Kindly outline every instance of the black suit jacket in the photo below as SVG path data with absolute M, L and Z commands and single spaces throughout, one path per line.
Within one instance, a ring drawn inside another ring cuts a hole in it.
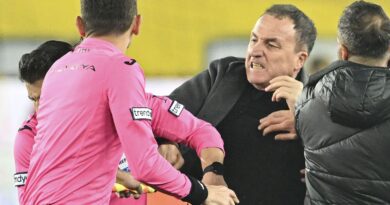
M 245 58 L 229 57 L 216 60 L 211 63 L 208 69 L 203 71 L 174 90 L 169 97 L 174 100 L 176 100 L 184 105 L 186 109 L 199 118 L 204 120 L 216 127 L 227 115 L 236 103 L 241 95 L 244 91 L 247 84 L 247 80 L 245 68 Z M 199 158 L 196 156 L 195 152 L 186 147 L 181 146 L 181 151 L 185 160 L 185 164 L 181 169 L 181 171 L 201 179 L 202 175 L 202 172 Z M 306 76 L 302 68 L 299 74 L 298 73 L 297 79 L 303 82 L 306 82 Z

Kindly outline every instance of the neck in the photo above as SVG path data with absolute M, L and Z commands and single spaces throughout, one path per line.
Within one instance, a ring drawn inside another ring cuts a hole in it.
M 106 41 L 111 43 L 116 47 L 120 49 L 123 53 L 125 53 L 131 40 L 129 37 L 130 35 L 126 33 L 118 35 L 114 34 L 99 36 L 93 36 L 93 35 L 90 37 Z
M 370 66 L 375 67 L 387 67 L 388 60 L 386 59 L 388 58 L 371 58 L 356 56 L 351 56 L 348 58 L 348 62 L 349 61 L 356 63 Z
M 268 86 L 264 85 L 252 84 L 257 90 L 261 91 L 265 91 L 265 88 Z

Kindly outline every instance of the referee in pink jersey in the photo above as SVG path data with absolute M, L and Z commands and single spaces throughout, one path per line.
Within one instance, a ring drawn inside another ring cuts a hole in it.
M 124 54 L 134 34 L 138 34 L 140 23 L 140 17 L 137 13 L 136 0 L 81 0 L 82 17 L 78 17 L 77 24 L 81 35 L 86 37 L 81 44 L 54 64 L 46 75 L 41 92 L 39 111 L 37 117 L 38 123 L 34 146 L 32 151 L 29 172 L 21 204 L 108 204 L 111 187 L 115 177 L 116 167 L 123 149 L 135 178 L 192 204 L 232 204 L 239 202 L 233 191 L 223 186 L 206 185 L 195 179 L 180 173 L 158 154 L 157 147 L 151 128 L 152 110 L 147 104 L 144 88 L 144 77 L 142 69 L 134 59 L 126 57 Z M 223 160 L 222 140 L 216 131 L 207 133 L 200 129 L 196 135 L 188 137 L 182 140 L 195 150 L 209 165 Z M 180 115 L 180 106 L 176 105 L 171 109 L 174 114 Z M 155 133 L 162 136 L 168 135 L 164 130 L 159 130 Z

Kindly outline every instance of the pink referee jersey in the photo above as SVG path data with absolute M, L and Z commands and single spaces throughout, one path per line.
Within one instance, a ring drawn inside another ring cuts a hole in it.
M 31 152 L 34 144 L 34 138 L 36 134 L 36 124 L 37 126 L 36 114 L 34 113 L 33 115 L 29 116 L 28 120 L 25 121 L 19 129 L 15 138 L 14 149 L 15 169 L 14 180 L 14 184 L 18 190 L 19 202 L 24 192 L 25 184 L 27 178 Z M 110 205 L 146 205 L 147 198 L 145 193 L 139 199 L 129 198 L 119 198 L 116 194 L 112 193 L 110 200 Z M 121 164 L 121 167 L 125 166 L 128 171 L 128 165 L 125 157 L 124 159 L 125 163 Z M 152 100 L 161 100 L 157 98 L 149 98 Z
M 175 169 L 164 159 L 158 153 L 151 126 L 156 122 L 162 123 L 161 127 L 155 127 L 155 134 L 168 137 L 171 141 L 182 142 L 197 150 L 198 155 L 203 148 L 210 147 L 218 147 L 222 149 L 223 143 L 218 133 L 211 125 L 199 120 L 191 120 L 174 129 L 186 128 L 177 135 L 173 134 L 174 130 L 170 128 L 164 128 L 163 124 L 176 117 L 193 118 L 190 114 L 182 109 L 181 105 L 176 102 L 167 105 L 170 112 L 160 119 L 152 120 L 153 114 L 161 110 L 152 110 L 147 104 L 147 98 L 153 97 L 145 94 L 143 72 L 139 65 L 132 59 L 127 58 L 121 51 L 111 44 L 100 39 L 86 38 L 73 52 L 69 53 L 55 63 L 46 75 L 41 94 L 39 112 L 37 118 L 39 123 L 31 158 L 25 190 L 22 199 L 22 204 L 108 204 L 112 185 L 114 181 L 118 161 L 123 150 L 126 154 L 129 165 L 132 169 L 132 173 L 136 178 L 173 194 L 180 198 L 184 197 L 189 193 L 191 186 L 189 179 Z
M 193 117 L 185 109 L 181 112 L 182 106 L 176 102 L 172 102 L 169 98 L 154 96 L 150 94 L 146 94 L 148 107 L 155 111 L 153 115 L 152 124 L 152 129 L 154 130 L 158 127 L 166 130 L 170 130 L 170 133 L 166 136 L 167 138 L 176 137 L 182 135 L 184 130 L 188 130 L 190 131 L 194 129 L 186 126 L 190 125 L 192 120 L 196 121 L 199 120 Z M 36 134 L 36 126 L 37 124 L 36 115 L 35 113 L 29 117 L 28 120 L 24 122 L 19 130 L 15 139 L 14 150 L 15 165 L 16 171 L 14 178 L 15 184 L 18 188 L 19 200 L 23 194 L 25 182 L 27 178 L 27 174 L 30 158 L 32 148 L 34 144 L 34 137 Z M 136 200 L 132 198 L 120 198 L 113 194 L 112 193 L 110 200 L 110 205 L 146 205 L 146 195 L 142 195 L 140 199 Z M 126 159 L 123 160 L 126 162 L 119 166 L 123 169 L 128 170 L 128 165 Z M 178 107 L 176 113 L 173 113 L 173 108 Z M 205 126 L 201 129 L 209 129 L 209 126 Z M 202 122 L 198 124 L 202 126 Z M 189 134 L 188 132 L 184 132 L 185 133 Z
M 34 138 L 36 134 L 36 128 L 37 124 L 36 115 L 35 113 L 30 116 L 28 120 L 24 122 L 18 132 L 15 138 L 14 149 L 15 168 L 14 181 L 15 186 L 18 187 L 19 202 L 24 192 L 25 184 L 27 178 L 27 174 L 29 166 L 31 153 L 34 142 Z

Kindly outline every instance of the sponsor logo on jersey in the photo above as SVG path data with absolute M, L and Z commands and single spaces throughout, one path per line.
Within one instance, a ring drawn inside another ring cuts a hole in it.
M 149 108 L 138 107 L 134 107 L 130 109 L 133 119 L 134 120 L 152 120 L 152 110 Z
M 94 65 L 84 64 L 80 64 L 78 65 L 65 65 L 65 67 L 58 67 L 52 68 L 54 69 L 50 72 L 60 72 L 71 71 L 90 70 L 95 72 L 96 70 L 95 66 Z
M 169 109 L 169 112 L 177 117 L 179 117 L 184 108 L 184 105 L 181 104 L 176 101 L 173 101 Z
M 18 172 L 20 173 L 15 173 L 14 176 L 14 186 L 18 187 L 23 186 L 25 185 L 27 178 L 27 172 Z
M 84 48 L 81 47 L 77 48 L 78 49 L 74 52 L 81 53 L 85 53 L 90 52 L 90 49 L 88 48 Z
M 128 61 L 123 62 L 127 65 L 132 65 L 136 63 L 136 60 L 132 59 L 129 61 Z

